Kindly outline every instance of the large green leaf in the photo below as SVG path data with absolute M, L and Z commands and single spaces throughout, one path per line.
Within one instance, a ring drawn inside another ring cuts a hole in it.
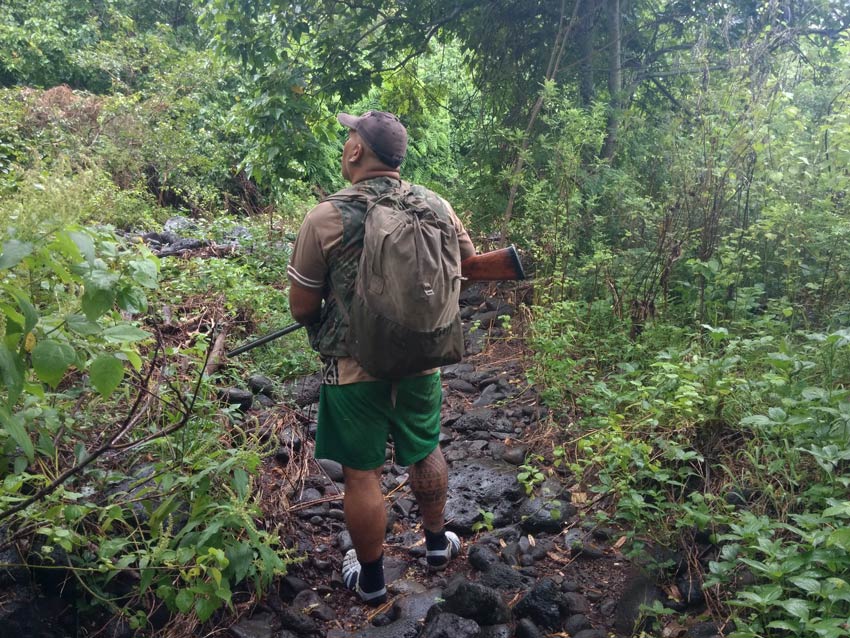
M 114 343 L 124 343 L 144 340 L 150 338 L 150 334 L 145 331 L 128 324 L 119 324 L 103 331 L 102 336 L 107 342 Z
M 36 345 L 32 352 L 32 365 L 39 379 L 48 384 L 55 387 L 62 378 L 70 365 L 76 361 L 75 351 L 70 345 L 53 340 L 43 340 Z
M 75 231 L 68 233 L 71 239 L 77 247 L 82 255 L 90 265 L 93 263 L 95 258 L 95 249 L 93 239 L 87 234 Z
M 130 262 L 129 266 L 132 273 L 132 277 L 135 282 L 142 286 L 153 289 L 157 287 L 158 279 L 157 265 L 152 259 L 138 259 Z
M 115 298 L 115 291 L 112 289 L 105 289 L 87 286 L 83 295 L 81 304 L 83 312 L 90 321 L 95 321 L 105 313 L 112 308 Z
M 0 407 L 0 425 L 21 448 L 31 462 L 34 458 L 34 447 L 32 441 L 26 431 L 24 417 L 19 414 L 11 414 L 4 408 Z
M 5 343 L 0 342 L 0 378 L 8 392 L 7 403 L 10 408 L 15 404 L 23 389 L 24 379 L 24 365 L 20 358 L 11 350 L 7 347 Z
M 31 243 L 14 240 L 9 240 L 2 245 L 2 252 L 0 252 L 0 270 L 12 268 L 27 256 L 32 253 L 33 247 Z
M 7 287 L 7 291 L 15 298 L 21 311 L 24 321 L 24 333 L 30 333 L 38 322 L 38 313 L 25 294 L 16 288 Z
M 845 551 L 850 552 L 850 528 L 846 527 L 842 527 L 833 531 L 828 538 L 827 542 L 827 546 L 837 546 Z
M 117 295 L 117 301 L 118 305 L 121 309 L 131 313 L 138 313 L 145 312 L 148 306 L 146 296 L 142 288 L 131 286 L 120 290 Z
M 92 362 L 89 368 L 90 377 L 92 384 L 99 393 L 104 397 L 108 397 L 120 384 L 124 376 L 124 368 L 123 363 L 111 355 L 105 354 L 100 356 Z
M 91 336 L 101 333 L 102 327 L 95 322 L 91 321 L 84 316 L 79 314 L 66 315 L 65 321 L 69 330 L 79 335 L 86 336 Z

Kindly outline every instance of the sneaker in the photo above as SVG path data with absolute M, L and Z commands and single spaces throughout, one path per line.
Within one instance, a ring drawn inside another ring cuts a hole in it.
M 458 536 L 454 532 L 446 531 L 445 533 L 447 544 L 444 549 L 426 551 L 426 558 L 428 565 L 432 570 L 437 571 L 444 570 L 451 560 L 459 555 L 461 546 L 461 542 Z
M 361 571 L 361 567 L 354 549 L 350 549 L 346 554 L 343 561 L 342 570 L 342 578 L 346 588 L 357 593 L 360 597 L 361 601 L 371 606 L 376 606 L 384 603 L 387 599 L 387 590 L 386 586 L 374 592 L 364 592 L 360 587 L 359 582 L 359 578 Z

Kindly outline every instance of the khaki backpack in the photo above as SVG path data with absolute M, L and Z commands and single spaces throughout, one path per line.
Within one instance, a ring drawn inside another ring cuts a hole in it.
M 461 282 L 460 253 L 456 228 L 446 206 L 426 189 L 402 181 L 400 185 L 367 202 L 363 249 L 355 282 L 347 342 L 350 353 L 366 371 L 377 378 L 396 379 L 461 360 L 464 348 L 459 306 Z

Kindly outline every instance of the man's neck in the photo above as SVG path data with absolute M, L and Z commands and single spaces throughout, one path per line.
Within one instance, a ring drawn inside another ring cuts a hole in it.
M 379 177 L 387 177 L 400 180 L 400 174 L 398 171 L 388 170 L 368 170 L 356 174 L 352 176 L 351 183 L 354 184 L 367 180 Z

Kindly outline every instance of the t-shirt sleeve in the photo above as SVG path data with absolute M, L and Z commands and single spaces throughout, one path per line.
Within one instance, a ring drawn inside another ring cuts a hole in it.
M 472 241 L 462 222 L 451 206 L 447 204 L 458 236 L 460 255 L 462 261 L 472 256 L 476 255 L 476 250 Z
M 328 257 L 334 247 L 340 243 L 343 231 L 341 216 L 331 203 L 325 202 L 318 205 L 307 214 L 299 230 L 287 270 L 287 275 L 291 282 L 306 288 L 320 289 L 325 288 L 328 270 Z

